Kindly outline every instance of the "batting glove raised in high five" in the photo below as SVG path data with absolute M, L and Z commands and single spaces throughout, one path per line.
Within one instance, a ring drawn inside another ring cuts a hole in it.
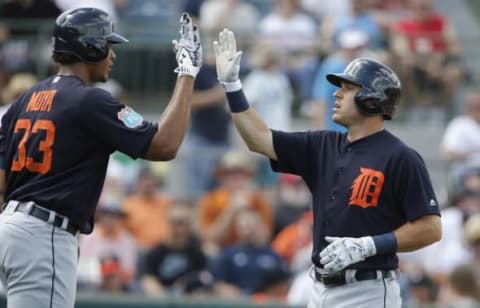
M 199 71 L 203 61 L 203 52 L 200 40 L 199 31 L 197 25 L 193 25 L 189 14 L 183 13 L 180 19 L 180 31 L 179 29 L 180 36 L 178 40 L 172 40 L 178 66 L 174 71 L 180 76 L 185 75 L 191 76 L 195 78 Z
M 223 85 L 235 83 L 241 87 L 239 78 L 240 64 L 242 53 L 242 51 L 237 51 L 236 42 L 235 37 L 233 32 L 227 29 L 225 29 L 219 33 L 219 40 L 213 43 L 216 59 L 217 78 Z
M 320 261 L 324 269 L 330 272 L 336 272 L 342 270 L 350 265 L 364 260 L 367 258 L 376 254 L 376 247 L 373 239 L 371 236 L 367 236 L 358 238 L 344 237 L 331 237 L 327 236 L 325 238 L 330 244 L 320 252 Z

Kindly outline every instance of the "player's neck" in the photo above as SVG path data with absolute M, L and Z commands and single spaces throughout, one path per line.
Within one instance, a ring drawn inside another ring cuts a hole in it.
M 70 76 L 76 76 L 83 80 L 85 84 L 91 84 L 92 82 L 91 80 L 89 71 L 87 66 L 83 63 L 74 63 L 76 64 L 62 65 L 61 65 L 57 73 L 57 75 Z
M 351 142 L 361 139 L 376 133 L 383 130 L 384 129 L 384 125 L 383 120 L 381 121 L 369 121 L 368 123 L 364 123 L 361 125 L 353 125 L 349 127 L 348 128 L 348 134 L 347 139 Z

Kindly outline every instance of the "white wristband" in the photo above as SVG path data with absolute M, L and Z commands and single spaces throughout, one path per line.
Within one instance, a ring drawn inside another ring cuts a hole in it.
M 238 91 L 242 89 L 242 85 L 240 79 L 237 80 L 233 82 L 220 82 L 226 92 L 234 92 Z

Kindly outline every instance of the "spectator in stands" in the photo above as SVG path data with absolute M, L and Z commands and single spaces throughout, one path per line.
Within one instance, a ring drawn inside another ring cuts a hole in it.
M 120 205 L 114 204 L 100 204 L 97 210 L 97 221 L 93 233 L 87 236 L 81 236 L 80 239 L 79 277 L 79 288 L 101 287 L 101 279 L 105 278 L 103 274 L 105 264 L 101 263 L 101 259 L 114 257 L 119 269 L 118 275 L 120 276 L 122 285 L 128 285 L 132 282 L 136 272 L 137 258 L 137 248 L 135 240 L 129 232 L 125 229 L 124 224 L 125 213 L 121 210 Z
M 477 280 L 480 281 L 480 214 L 478 213 L 468 218 L 465 224 L 464 229 L 464 237 L 465 241 L 470 249 L 472 253 L 472 257 L 469 263 L 472 267 L 474 273 Z
M 191 122 L 187 134 L 186 139 L 181 148 L 179 156 L 182 160 L 174 163 L 176 167 L 181 169 L 178 173 L 184 182 L 173 181 L 169 183 L 169 190 L 173 194 L 192 200 L 196 200 L 207 191 L 213 189 L 215 185 L 214 171 L 219 161 L 232 145 L 230 116 L 225 107 L 225 94 L 217 79 L 215 61 L 212 48 L 205 48 L 205 60 L 195 80 L 192 102 Z
M 441 144 L 441 150 L 453 169 L 460 167 L 466 164 L 480 164 L 480 89 L 469 90 L 466 96 L 464 110 L 464 114 L 458 116 L 454 118 L 449 122 L 444 134 Z
M 438 296 L 438 290 L 439 286 L 427 273 L 423 272 L 419 268 L 419 271 L 413 274 L 408 277 L 408 284 L 410 297 L 409 304 L 415 307 L 427 307 L 435 304 L 437 300 Z
M 415 267 L 419 267 L 425 270 L 431 277 L 435 277 L 439 281 L 445 281 L 455 266 L 468 263 L 471 258 L 471 253 L 464 241 L 464 222 L 471 216 L 480 212 L 480 167 L 469 167 L 464 169 L 458 177 L 457 183 L 453 186 L 451 194 L 451 206 L 446 208 L 441 211 L 443 236 L 440 241 L 417 252 L 399 255 L 401 262 L 409 263 Z
M 394 25 L 391 49 L 398 59 L 396 67 L 403 81 L 405 98 L 406 103 L 419 105 L 421 109 L 415 110 L 413 115 L 432 116 L 432 111 L 424 108 L 438 107 L 443 109 L 451 105 L 455 92 L 463 74 L 459 60 L 460 56 L 460 45 L 452 25 L 446 17 L 435 10 L 433 0 L 410 0 L 410 14 L 400 20 Z
M 367 43 L 368 48 L 375 50 L 386 48 L 385 43 L 385 34 L 382 30 L 370 11 L 371 7 L 371 0 L 351 0 L 351 10 L 348 15 L 332 16 L 326 16 L 321 25 L 321 35 L 322 41 L 327 45 L 323 47 L 329 52 L 333 52 L 337 47 L 336 43 L 338 35 L 347 29 L 354 29 L 365 32 L 368 38 Z
M 82 7 L 92 7 L 100 9 L 108 13 L 114 23 L 116 24 L 118 20 L 118 11 L 125 7 L 128 1 L 129 0 L 80 0 L 82 1 L 74 0 L 55 0 L 56 5 L 63 11 L 75 8 Z
M 192 288 L 193 278 L 199 283 L 209 283 L 201 279 L 205 274 L 207 266 L 207 259 L 202 250 L 199 242 L 194 234 L 192 223 L 192 215 L 193 205 L 188 201 L 177 200 L 172 203 L 168 213 L 168 226 L 170 230 L 170 236 L 165 242 L 160 244 L 149 251 L 146 257 L 146 262 L 145 271 L 141 277 L 141 284 L 145 293 L 151 296 L 157 296 L 178 294 L 182 294 L 186 292 L 187 288 Z M 195 288 L 199 288 L 198 284 Z M 191 289 L 187 291 L 194 291 Z
M 305 49 L 317 47 L 318 41 L 318 30 L 317 25 L 313 19 L 301 11 L 299 0 L 274 0 L 274 8 L 272 12 L 266 16 L 260 21 L 259 28 L 261 42 L 273 45 L 276 49 L 294 53 L 301 52 Z
M 1 95 L 1 99 L 3 106 L 0 107 L 0 119 L 1 119 L 12 103 L 18 99 L 25 91 L 37 83 L 37 79 L 35 75 L 28 73 L 15 73 L 10 79 L 6 87 L 2 90 Z
M 205 35 L 201 37 L 209 42 L 216 37 L 219 32 L 225 28 L 230 29 L 235 32 L 238 37 L 237 43 L 239 44 L 241 49 L 246 50 L 250 42 L 255 36 L 257 27 L 260 17 L 259 13 L 255 6 L 243 0 L 206 0 L 202 5 L 200 9 L 200 16 L 199 25 Z M 204 45 L 209 45 L 210 43 Z
M 475 308 L 480 307 L 480 289 L 478 277 L 475 274 L 475 267 L 468 265 L 463 265 L 455 268 L 449 276 L 449 282 L 452 293 L 448 294 L 448 298 L 443 300 L 447 304 L 440 306 L 446 308 Z
M 253 185 L 254 183 L 253 178 L 255 173 L 254 166 L 254 162 L 243 152 L 232 151 L 225 154 L 220 163 L 216 171 L 216 176 L 219 182 L 219 187 L 204 194 L 199 200 L 198 205 L 199 215 L 198 219 L 200 232 L 204 248 L 206 252 L 209 256 L 216 256 L 221 249 L 238 242 L 239 238 L 238 229 L 234 227 L 233 223 L 238 213 L 245 209 L 251 209 L 258 214 L 265 230 L 266 236 L 269 237 L 273 226 L 272 210 L 270 204 L 264 199 L 262 195 Z
M 286 266 L 276 266 L 267 271 L 263 279 L 263 283 L 262 283 L 251 297 L 253 302 L 259 305 L 272 303 L 286 304 L 286 299 L 290 285 L 291 281 L 291 273 Z
M 273 240 L 271 245 L 273 250 L 285 260 L 289 266 L 290 270 L 294 273 L 298 273 L 307 270 L 311 265 L 312 234 L 313 222 L 313 211 L 308 211 L 296 221 L 285 227 Z
M 124 271 L 121 263 L 116 256 L 107 256 L 100 259 L 101 282 L 99 290 L 101 293 L 116 294 L 127 293 L 131 291 L 131 288 L 126 283 L 123 276 Z
M 190 17 L 191 17 L 194 24 L 199 24 L 200 10 L 205 0 L 182 0 L 180 12 L 185 12 L 189 13 Z
M 261 20 L 258 29 L 258 39 L 261 43 L 272 45 L 277 51 L 281 51 L 284 59 L 282 65 L 287 72 L 296 94 L 299 101 L 305 100 L 309 98 L 314 71 L 318 64 L 320 42 L 318 33 L 318 25 L 312 17 L 301 11 L 300 0 L 275 0 L 273 11 Z
M 267 241 L 268 237 L 268 231 L 259 214 L 251 209 L 245 208 L 238 213 L 232 223 L 238 235 L 238 240 L 235 246 L 224 249 L 214 263 L 214 275 L 216 279 L 216 290 L 221 298 L 234 298 L 246 295 L 252 295 L 255 291 L 260 290 L 267 282 L 271 284 L 271 279 L 270 275 L 276 271 L 285 270 L 286 265 L 282 259 L 269 246 Z
M 48 52 L 44 53 L 42 50 L 52 46 L 47 45 L 47 40 L 38 40 L 39 36 L 45 34 L 40 31 L 42 24 L 42 19 L 54 19 L 61 13 L 60 9 L 56 6 L 53 0 L 12 0 L 10 1 L 0 1 L 0 28 L 4 28 L 2 32 L 4 36 L 0 43 L 0 57 L 1 61 L 0 66 L 9 73 L 20 72 L 33 72 L 37 67 L 38 61 L 49 61 Z M 51 26 L 49 21 L 48 26 Z
M 277 187 L 277 198 L 275 204 L 274 227 L 274 235 L 276 235 L 289 225 L 295 222 L 311 209 L 311 198 L 309 190 L 302 178 L 298 176 L 291 174 L 282 173 L 279 177 L 279 184 Z
M 343 72 L 347 65 L 353 59 L 367 54 L 366 49 L 368 41 L 368 35 L 364 31 L 352 28 L 348 28 L 339 33 L 336 40 L 339 49 L 331 54 L 321 63 L 315 76 L 312 91 L 312 98 L 307 113 L 311 118 L 315 127 L 324 129 L 335 130 L 342 132 L 346 132 L 346 128 L 338 124 L 332 120 L 333 110 L 335 102 L 334 93 L 338 88 L 332 84 L 325 82 L 327 74 L 334 72 L 339 73 Z
M 272 46 L 263 44 L 257 44 L 251 53 L 249 60 L 253 70 L 246 77 L 243 84 L 243 88 L 249 101 L 256 109 L 259 114 L 265 119 L 270 127 L 279 130 L 290 130 L 291 126 L 292 112 L 294 94 L 288 77 L 282 69 L 281 65 L 280 52 Z M 270 164 L 267 159 L 259 159 L 258 174 L 257 178 L 258 182 L 264 191 L 265 196 L 272 201 L 278 179 L 278 175 L 271 171 Z
M 245 78 L 243 82 L 243 88 L 250 103 L 257 111 L 261 116 L 265 118 L 267 123 L 272 129 L 283 130 L 289 130 L 291 126 L 293 95 L 292 89 L 287 76 L 282 69 L 280 51 L 270 45 L 259 43 L 252 50 L 250 59 L 250 65 L 253 69 Z
M 125 198 L 123 204 L 123 209 L 127 216 L 125 221 L 127 229 L 133 234 L 142 252 L 152 248 L 169 237 L 167 225 L 167 215 L 170 204 L 169 197 L 164 193 L 160 191 L 162 184 L 157 178 L 149 166 L 145 166 L 139 173 L 132 194 Z
M 56 18 L 62 11 L 56 6 L 55 1 L 49 0 L 12 0 L 10 1 L 2 1 L 2 4 L 0 6 L 0 18 L 25 19 L 35 19 Z M 17 33 L 12 32 L 12 35 Z
M 351 11 L 351 5 L 352 0 L 341 0 L 329 1 L 307 0 L 301 0 L 302 8 L 311 15 L 315 17 L 318 23 L 321 23 L 324 19 L 329 18 L 337 19 L 342 16 L 348 16 Z

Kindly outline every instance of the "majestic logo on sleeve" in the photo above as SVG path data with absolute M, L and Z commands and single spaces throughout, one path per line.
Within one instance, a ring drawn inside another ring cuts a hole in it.
M 142 125 L 143 121 L 143 117 L 131 108 L 127 106 L 126 106 L 119 111 L 117 115 L 119 120 L 121 120 L 124 124 L 126 126 L 129 128 L 135 128 Z
M 383 186 L 384 180 L 384 175 L 381 171 L 360 167 L 360 173 L 357 178 L 353 181 L 351 195 L 349 199 L 349 205 L 359 206 L 363 208 L 372 207 L 376 207 L 378 204 L 378 200 Z

